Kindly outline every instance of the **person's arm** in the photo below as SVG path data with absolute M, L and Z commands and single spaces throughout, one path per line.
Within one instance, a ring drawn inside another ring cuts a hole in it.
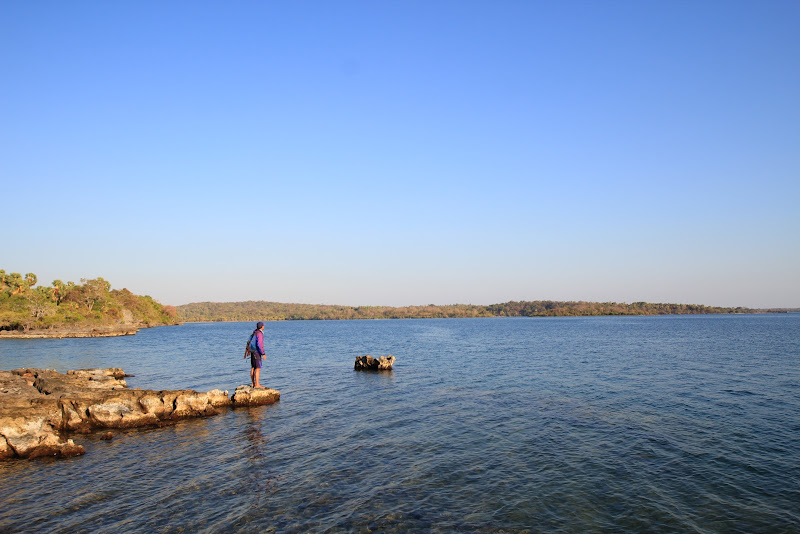
M 257 334 L 257 343 L 258 349 L 262 358 L 262 360 L 265 356 L 264 344 L 263 337 L 263 332 L 259 331 Z

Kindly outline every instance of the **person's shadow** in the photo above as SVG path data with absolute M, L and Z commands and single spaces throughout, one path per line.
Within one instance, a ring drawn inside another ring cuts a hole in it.
M 247 409 L 247 422 L 244 433 L 248 443 L 247 450 L 247 460 L 249 465 L 246 471 L 249 485 L 253 490 L 258 503 L 265 495 L 276 493 L 284 477 L 276 474 L 269 470 L 269 438 L 262 433 L 262 416 L 266 407 L 254 407 Z

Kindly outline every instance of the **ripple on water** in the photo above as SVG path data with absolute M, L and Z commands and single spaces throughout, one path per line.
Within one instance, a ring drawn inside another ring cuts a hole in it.
M 77 437 L 87 445 L 87 455 L 77 459 L 0 464 L 3 487 L 0 530 L 27 532 L 151 531 L 156 532 L 213 531 L 548 532 L 627 531 L 766 532 L 799 530 L 800 470 L 800 319 L 796 316 L 458 320 L 270 323 L 267 329 L 268 356 L 263 382 L 282 391 L 280 404 L 233 410 L 213 418 L 183 422 L 163 429 L 119 431 L 110 443 L 93 436 Z M 230 389 L 248 380 L 248 365 L 239 352 L 253 325 L 231 323 L 145 330 L 130 338 L 0 344 L 3 369 L 35 365 L 46 347 L 47 366 L 59 369 L 117 365 L 132 373 L 130 387 Z M 392 353 L 399 358 L 393 373 L 353 373 L 355 355 Z M 186 339 L 199 340 L 197 352 L 176 355 L 172 349 Z

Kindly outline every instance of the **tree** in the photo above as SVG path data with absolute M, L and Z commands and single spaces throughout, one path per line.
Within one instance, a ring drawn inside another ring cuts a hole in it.
M 34 273 L 27 273 L 25 276 L 24 283 L 26 287 L 26 289 L 35 286 L 38 279 L 37 275 Z
M 155 325 L 176 323 L 178 316 L 175 308 L 161 305 L 150 297 L 135 295 L 127 290 L 111 290 L 111 284 L 102 278 L 90 279 L 81 279 L 82 284 L 54 280 L 51 286 L 35 286 L 38 277 L 32 272 L 23 276 L 18 273 L 9 273 L 0 269 L 0 330 L 28 330 L 32 328 L 57 328 L 67 325 L 79 327 L 114 324 L 121 321 L 131 324 Z
M 45 287 L 40 287 L 35 290 L 28 292 L 25 296 L 31 316 L 38 320 L 46 316 L 54 315 L 56 312 L 51 293 L 54 289 Z
M 87 307 L 87 311 L 91 311 L 96 303 L 101 303 L 105 305 L 111 285 L 101 277 L 94 279 L 80 279 L 84 284 L 80 289 L 80 302 Z
M 25 286 L 25 281 L 20 273 L 6 273 L 2 270 L 2 290 L 11 295 L 21 293 Z
M 61 280 L 57 279 L 52 282 L 53 290 L 53 296 L 55 301 L 57 305 L 60 305 L 66 295 L 68 290 L 68 286 L 64 284 Z M 70 282 L 68 283 L 74 286 L 74 283 Z

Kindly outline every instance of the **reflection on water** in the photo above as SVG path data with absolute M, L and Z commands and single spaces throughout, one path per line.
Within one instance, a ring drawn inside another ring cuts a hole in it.
M 216 417 L 181 422 L 168 428 L 118 431 L 109 443 L 94 435 L 77 437 L 88 449 L 84 457 L 61 461 L 1 463 L 0 531 L 40 532 L 125 531 L 307 531 L 558 532 L 615 531 L 776 532 L 800 531 L 797 482 L 800 474 L 800 315 L 630 318 L 434 320 L 270 323 L 267 327 L 268 356 L 262 382 L 281 391 L 281 402 L 271 406 L 228 410 Z M 130 338 L 4 341 L 0 345 L 0 367 L 45 366 L 59 369 L 118 366 L 135 375 L 129 387 L 227 389 L 248 381 L 248 362 L 241 359 L 240 347 L 253 325 L 235 323 L 148 329 Z M 394 373 L 361 373 L 351 370 L 356 355 L 396 355 Z M 173 349 L 189 338 L 199 347 L 190 357 Z
M 247 469 L 246 485 L 247 491 L 252 491 L 255 505 L 259 505 L 264 497 L 279 490 L 281 484 L 285 479 L 279 474 L 272 472 L 270 468 L 268 449 L 269 440 L 262 431 L 261 421 L 258 416 L 264 409 L 259 407 L 245 408 L 246 422 L 243 431 L 243 435 L 249 443 L 246 450 L 248 464 Z

